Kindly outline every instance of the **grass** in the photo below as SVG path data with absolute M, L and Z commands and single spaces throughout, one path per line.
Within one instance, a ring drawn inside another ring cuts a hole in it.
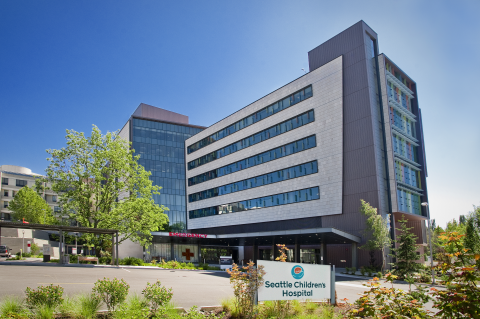
M 20 298 L 12 296 L 7 296 L 0 305 L 0 318 L 7 318 L 16 316 L 19 318 L 26 318 L 28 314 L 28 312 L 23 301 Z

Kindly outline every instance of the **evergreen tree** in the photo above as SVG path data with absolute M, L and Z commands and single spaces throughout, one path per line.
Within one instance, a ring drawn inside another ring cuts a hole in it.
M 414 227 L 407 227 L 407 220 L 404 215 L 400 221 L 399 219 L 400 228 L 396 229 L 400 231 L 400 235 L 395 242 L 398 245 L 393 249 L 396 259 L 396 263 L 394 264 L 395 272 L 400 278 L 404 278 L 409 275 L 413 273 L 419 269 L 419 265 L 417 262 L 420 258 L 417 252 L 417 243 L 416 245 L 417 236 L 412 233 L 411 230 Z
M 470 253 L 479 254 L 480 252 L 480 207 L 476 207 L 474 211 L 468 217 L 466 221 L 466 227 L 465 232 L 464 243 L 466 248 L 470 249 Z

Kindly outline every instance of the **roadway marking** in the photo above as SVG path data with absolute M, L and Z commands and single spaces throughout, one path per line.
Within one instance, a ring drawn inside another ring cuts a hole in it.
M 341 282 L 337 282 L 334 284 L 339 285 L 348 286 L 353 287 L 365 289 L 367 289 L 369 288 L 361 285 L 360 285 L 345 283 Z
M 120 268 L 128 272 L 130 272 L 130 271 L 124 268 Z

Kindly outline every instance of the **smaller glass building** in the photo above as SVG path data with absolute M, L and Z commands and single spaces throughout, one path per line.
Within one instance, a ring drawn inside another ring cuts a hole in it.
M 165 212 L 169 218 L 171 231 L 186 231 L 186 225 L 185 158 L 184 152 L 185 148 L 185 140 L 203 130 L 205 128 L 188 124 L 188 116 L 183 115 L 141 103 L 120 133 L 121 137 L 132 142 L 132 147 L 140 157 L 139 162 L 146 170 L 152 173 L 150 177 L 154 185 L 161 186 L 160 195 L 154 195 L 155 203 L 168 207 L 169 211 Z

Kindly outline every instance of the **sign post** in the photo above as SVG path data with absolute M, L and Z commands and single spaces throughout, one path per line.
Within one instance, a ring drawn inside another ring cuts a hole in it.
M 335 270 L 329 265 L 307 264 L 285 262 L 281 262 L 258 260 L 258 266 L 263 266 L 266 273 L 264 277 L 264 285 L 258 289 L 258 301 L 277 300 L 329 300 L 335 304 Z

